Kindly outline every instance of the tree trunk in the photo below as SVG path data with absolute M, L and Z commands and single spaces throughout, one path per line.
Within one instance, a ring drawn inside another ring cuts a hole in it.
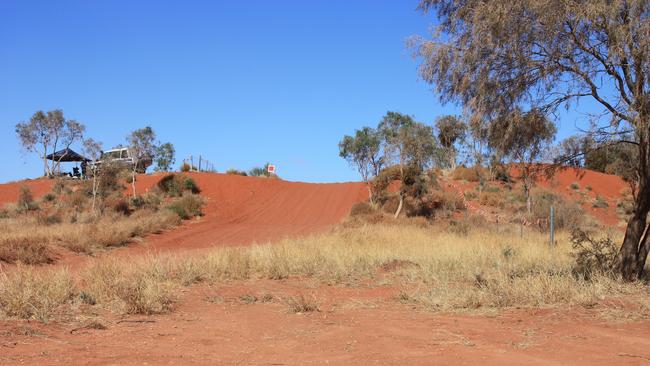
M 401 157 L 401 151 L 400 153 L 400 181 L 399 200 L 399 204 L 397 209 L 394 215 L 394 219 L 395 218 L 399 217 L 400 214 L 403 206 L 403 194 L 402 190 L 404 189 L 404 175 L 403 160 Z
M 136 195 L 136 169 L 134 166 L 134 168 L 132 171 L 132 186 L 133 196 L 135 199 Z
M 629 219 L 623 243 L 616 258 L 620 273 L 623 278 L 628 281 L 632 281 L 642 276 L 650 244 L 650 239 L 647 230 L 647 219 L 650 208 L 650 145 L 648 138 L 647 123 L 642 123 L 639 131 L 637 131 L 639 140 L 639 166 L 638 170 L 639 180 L 633 216 Z
M 369 194 L 369 200 L 370 204 L 374 207 L 375 203 L 374 202 L 372 190 L 371 185 L 369 182 L 366 182 L 367 189 Z
M 622 277 L 626 280 L 631 281 L 636 279 L 643 274 L 643 270 L 648 252 L 647 248 L 649 239 L 647 234 L 643 237 L 646 230 L 647 222 L 647 216 L 650 209 L 650 190 L 644 178 L 640 184 L 633 216 L 629 219 L 623 243 L 617 256 L 617 261 Z
M 524 185 L 524 188 L 526 200 L 527 212 L 529 216 L 531 215 L 532 211 L 532 205 L 530 192 L 530 188 L 526 182 Z
M 92 195 L 93 193 L 92 208 L 92 212 L 95 213 L 96 201 L 97 192 L 98 188 L 96 173 L 97 172 L 93 173 L 93 182 L 92 184 L 93 188 Z
M 637 269 L 637 276 L 639 279 L 643 279 L 644 269 L 648 254 L 650 250 L 650 224 L 646 227 L 644 237 L 641 242 L 641 246 L 639 251 Z
M 400 195 L 399 204 L 397 209 L 394 215 L 394 218 L 398 218 L 401 212 L 403 205 L 403 196 L 400 192 Z

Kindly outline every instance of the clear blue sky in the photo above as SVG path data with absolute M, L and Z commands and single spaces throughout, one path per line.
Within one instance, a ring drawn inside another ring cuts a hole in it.
M 414 10 L 418 1 L 358 1 L 326 0 L 304 1 L 51 1 L 1 0 L 0 7 L 0 132 L 2 136 L 0 182 L 39 176 L 43 166 L 35 155 L 22 152 L 14 133 L 15 123 L 28 119 L 36 110 L 63 109 L 67 117 L 86 123 L 87 135 L 103 142 L 106 149 L 123 142 L 129 131 L 151 124 L 162 142 L 172 142 L 177 148 L 177 162 L 191 154 L 200 154 L 213 161 L 220 172 L 232 167 L 246 169 L 268 162 L 275 163 L 284 179 L 317 182 L 359 180 L 356 174 L 338 155 L 337 144 L 341 137 L 364 125 L 375 125 L 387 109 L 415 115 L 422 122 L 431 123 L 436 116 L 457 112 L 456 106 L 441 106 L 428 85 L 417 79 L 417 64 L 404 44 L 409 35 L 426 34 L 433 19 Z M 573 128 L 574 121 L 564 122 Z

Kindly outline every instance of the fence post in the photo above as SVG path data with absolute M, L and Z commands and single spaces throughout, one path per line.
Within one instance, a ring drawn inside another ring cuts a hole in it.
M 554 220 L 555 213 L 554 212 L 554 206 L 551 206 L 550 209 L 550 244 L 553 245 L 555 244 L 554 239 L 555 234 L 554 231 L 555 231 Z

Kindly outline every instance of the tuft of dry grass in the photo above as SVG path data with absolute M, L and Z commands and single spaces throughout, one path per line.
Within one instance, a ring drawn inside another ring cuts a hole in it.
M 174 293 L 178 285 L 169 278 L 168 268 L 160 260 L 144 260 L 148 263 L 137 262 L 122 264 L 115 260 L 107 260 L 98 262 L 89 268 L 84 276 L 85 282 L 84 292 L 98 303 L 103 304 L 124 314 L 143 314 L 147 315 L 170 312 L 176 299 Z
M 42 271 L 36 271 L 30 267 L 20 266 L 7 273 L 0 273 L 0 311 L 6 316 L 27 319 L 35 319 L 46 323 L 60 308 L 72 299 L 74 292 L 72 280 L 68 272 L 64 270 Z
M 289 311 L 297 314 L 301 313 L 320 312 L 320 304 L 315 295 L 305 296 L 304 294 L 300 294 L 297 296 L 292 296 L 287 299 L 287 303 Z

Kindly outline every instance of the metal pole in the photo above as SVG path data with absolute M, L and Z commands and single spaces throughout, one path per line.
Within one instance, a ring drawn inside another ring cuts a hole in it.
M 201 168 L 202 158 L 200 154 L 199 157 L 199 162 L 198 171 L 201 172 Z
M 554 222 L 554 206 L 551 206 L 550 209 L 550 244 L 553 245 L 555 244 L 554 239 L 554 229 L 555 231 Z

